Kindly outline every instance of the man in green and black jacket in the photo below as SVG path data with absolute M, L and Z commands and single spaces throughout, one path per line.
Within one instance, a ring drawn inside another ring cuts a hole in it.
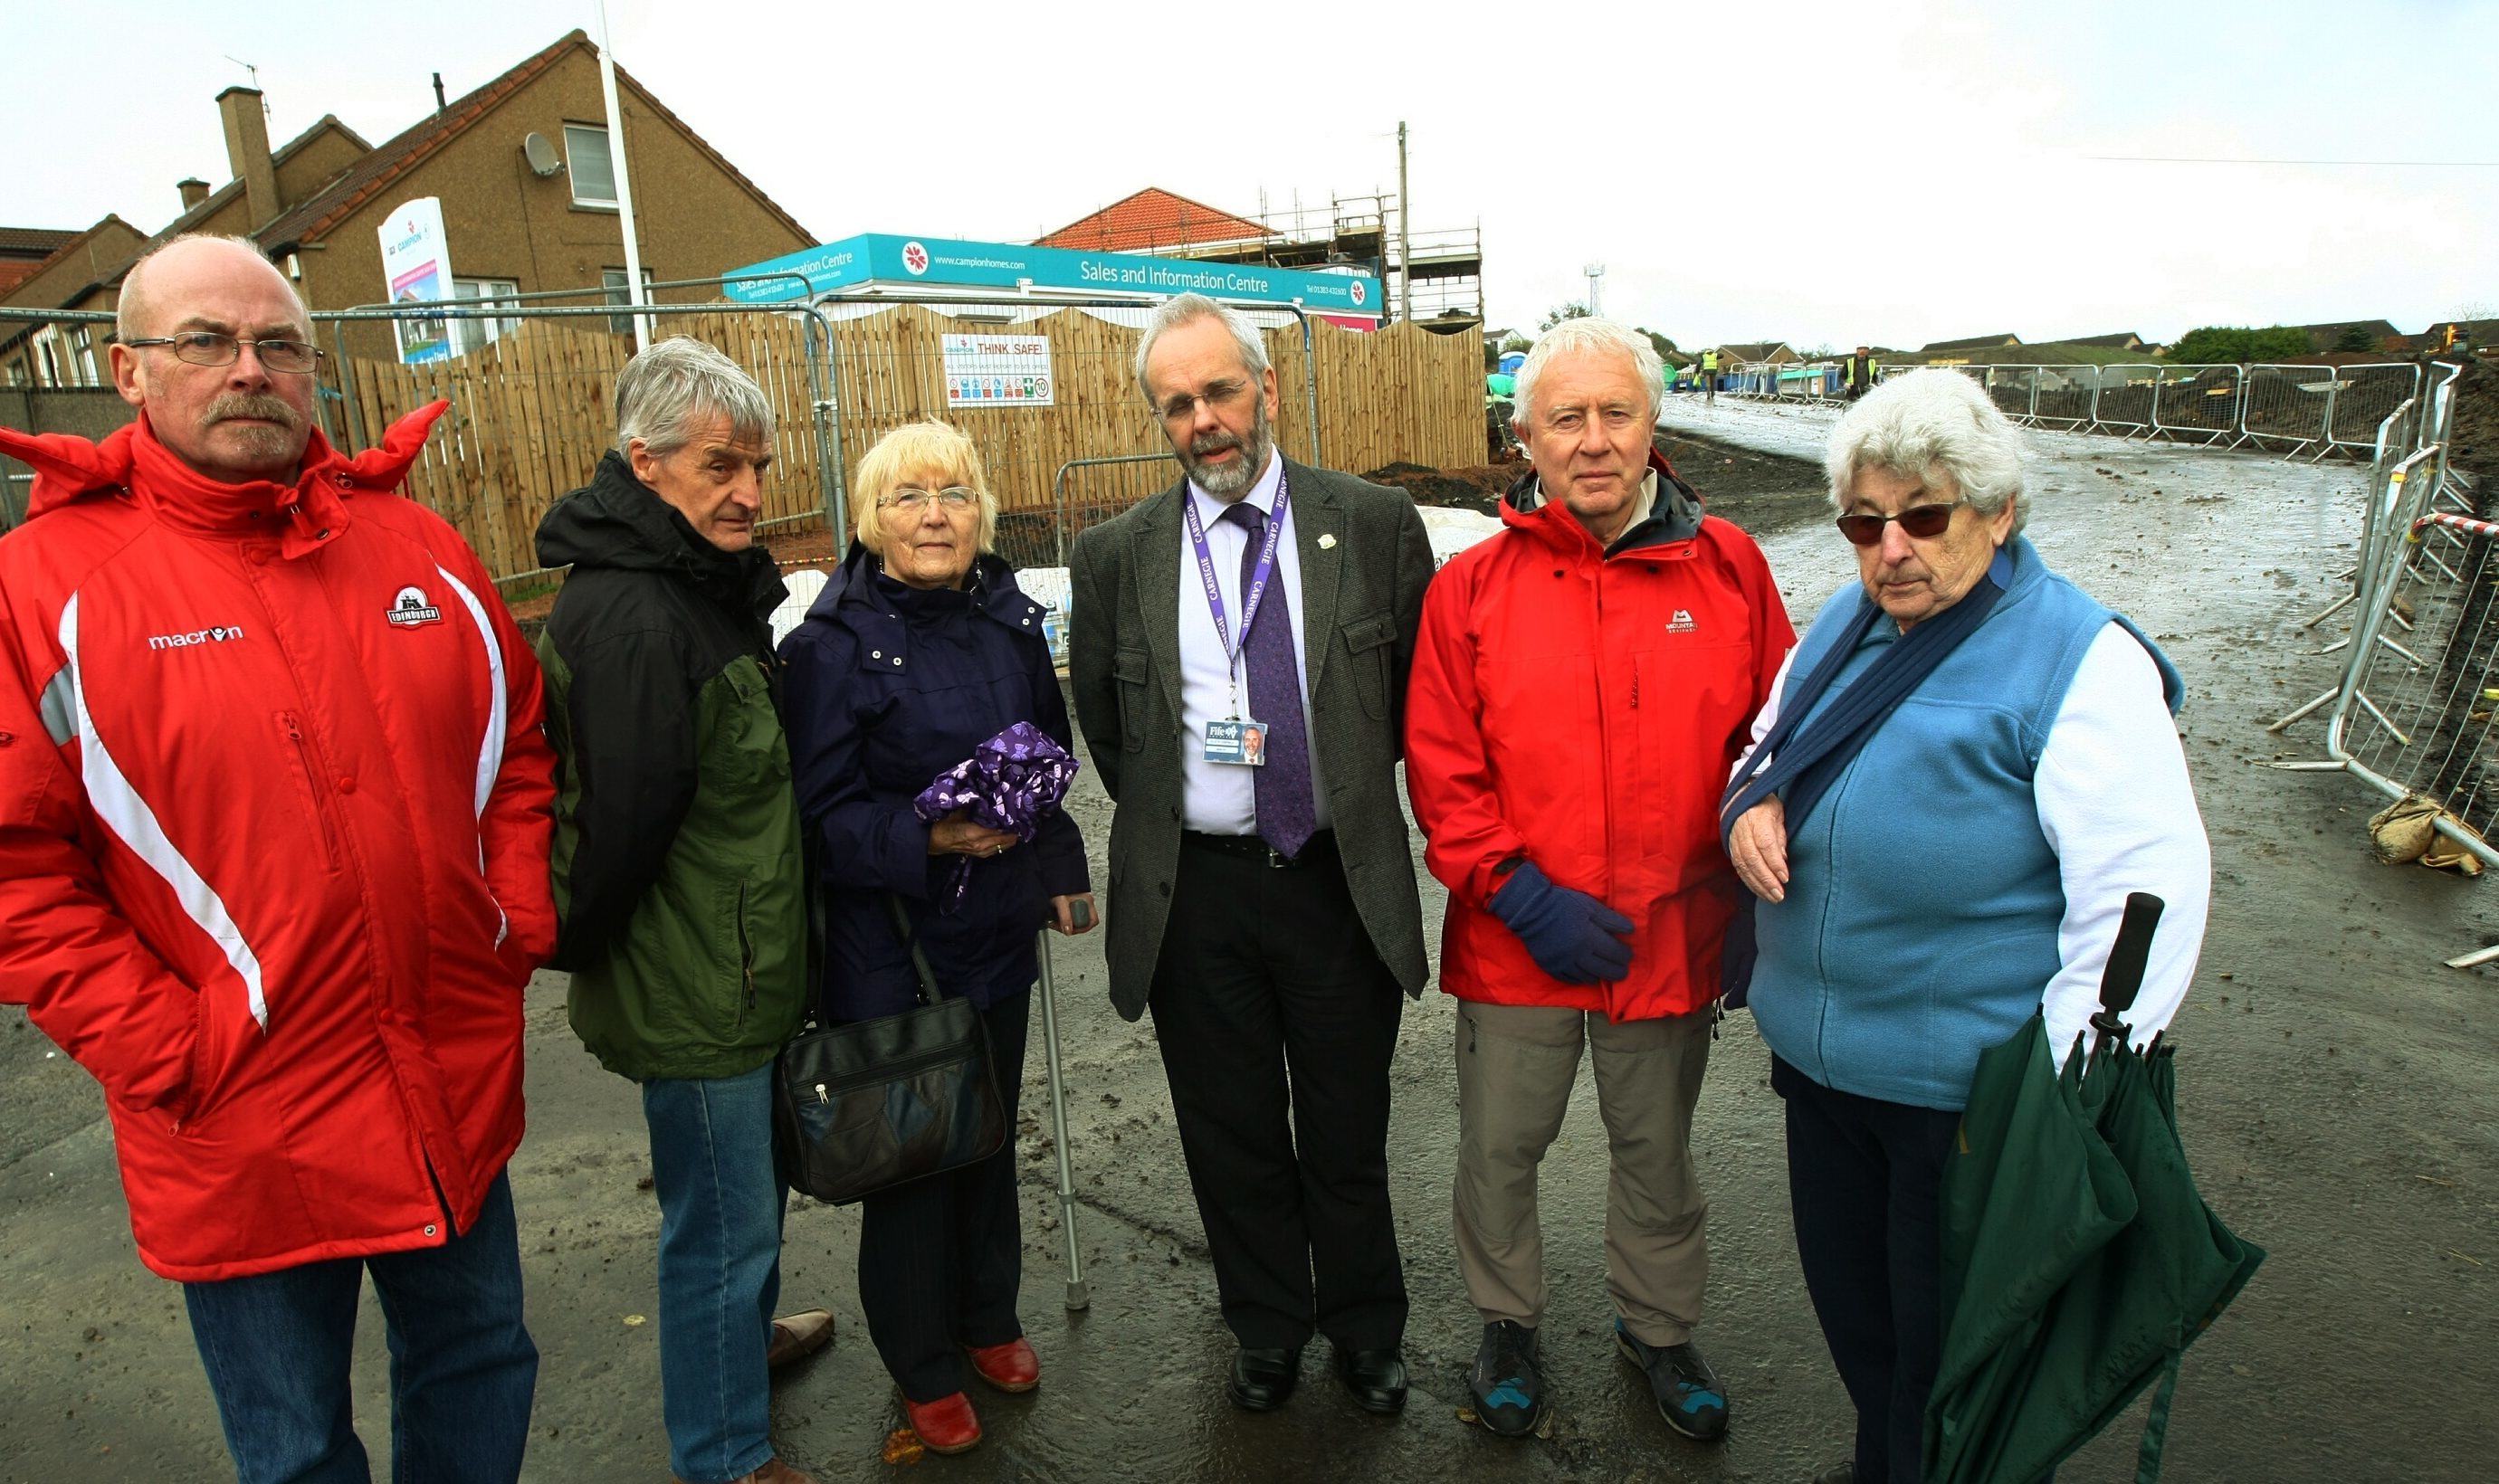
M 768 1369 L 829 1340 L 832 1316 L 820 1308 L 774 1320 L 783 1193 L 773 1163 L 770 1108 L 773 1056 L 799 1026 L 806 987 L 801 828 L 777 697 L 778 676 L 768 616 L 786 593 L 768 551 L 753 542 L 763 471 L 772 460 L 773 411 L 756 382 L 718 349 L 679 337 L 639 353 L 618 378 L 619 448 L 604 455 L 590 484 L 554 505 L 536 532 L 541 564 L 571 568 L 537 646 L 547 684 L 547 731 L 561 762 L 552 882 L 562 925 L 554 966 L 571 971 L 569 1021 L 601 1065 L 641 1084 L 660 1207 L 659 1305 L 664 1410 L 675 1475 L 687 1484 L 790 1484 L 807 1477 L 774 1459 L 768 1427 Z

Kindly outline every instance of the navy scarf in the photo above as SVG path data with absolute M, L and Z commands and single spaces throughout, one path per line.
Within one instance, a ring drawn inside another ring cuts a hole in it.
M 1814 706 L 1858 650 L 1882 609 L 1863 594 L 1858 610 L 1821 662 L 1780 697 L 1781 715 L 1721 797 L 1722 845 L 1736 820 L 1767 797 L 1781 795 L 1789 837 L 1890 716 L 1986 619 L 2014 579 L 2011 543 L 1998 547 L 1984 577 L 1961 599 L 1899 638 L 1828 708 L 1816 715 Z M 1722 956 L 1722 985 L 1729 1009 L 1744 1005 L 1757 953 L 1751 900 L 1745 900 L 1731 924 Z

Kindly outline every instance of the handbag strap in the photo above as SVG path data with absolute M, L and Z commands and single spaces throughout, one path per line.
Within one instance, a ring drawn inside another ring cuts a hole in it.
M 910 919 L 902 899 L 898 893 L 887 892 L 887 900 L 891 917 L 911 959 L 925 1002 L 934 1006 L 948 998 L 939 987 Z

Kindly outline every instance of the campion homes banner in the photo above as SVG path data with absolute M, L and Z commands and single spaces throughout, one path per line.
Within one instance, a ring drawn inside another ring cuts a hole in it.
M 446 300 L 453 297 L 453 278 L 438 198 L 419 198 L 397 208 L 377 231 L 389 299 L 394 304 Z M 446 360 L 452 353 L 448 321 L 438 318 L 397 321 L 401 358 L 407 364 Z
M 1235 303 L 1300 304 L 1311 314 L 1376 323 L 1381 315 L 1379 281 L 1366 274 L 1314 273 L 1248 265 L 938 239 L 864 234 L 738 269 L 727 276 L 778 275 L 727 284 L 728 297 L 749 303 L 810 298 L 876 285 L 901 291 L 968 287 L 1088 294 L 1149 301 L 1192 291 Z

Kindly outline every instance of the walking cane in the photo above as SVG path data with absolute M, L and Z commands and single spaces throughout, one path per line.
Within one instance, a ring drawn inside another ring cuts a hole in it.
M 1039 935 L 1039 984 L 1057 1173 L 1057 1188 L 1069 1262 L 1064 1303 L 1070 1311 L 1085 1310 L 1089 1304 L 1075 1221 L 1076 1199 L 1070 1156 L 1059 1041 L 1056 1026 L 1050 929 L 1043 929 Z M 1081 900 L 1072 904 L 1072 925 L 1080 929 L 1090 924 L 1090 904 Z

